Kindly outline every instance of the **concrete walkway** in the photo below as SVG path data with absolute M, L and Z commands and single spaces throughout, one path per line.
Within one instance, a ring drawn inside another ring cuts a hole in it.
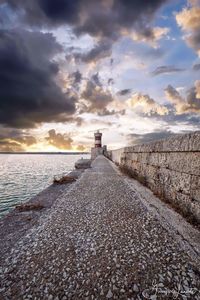
M 0 267 L 1 280 L 0 299 L 84 299 L 174 299 L 193 299 L 200 299 L 200 274 L 192 260 L 176 241 L 174 233 L 166 230 L 159 221 L 147 209 L 140 200 L 136 192 L 128 186 L 124 179 L 106 158 L 99 156 L 95 161 L 92 168 L 87 170 L 77 182 L 71 186 L 68 192 L 63 194 L 51 209 L 49 215 L 42 220 L 40 225 L 34 228 L 22 239 L 16 245 L 8 255 L 4 266 Z

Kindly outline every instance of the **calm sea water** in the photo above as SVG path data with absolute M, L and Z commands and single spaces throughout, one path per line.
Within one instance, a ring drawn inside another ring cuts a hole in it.
M 61 176 L 70 172 L 74 167 L 75 162 L 82 157 L 89 158 L 89 154 L 73 155 L 59 155 L 21 154 L 0 154 L 0 217 L 4 215 L 19 203 L 26 201 L 47 187 L 52 183 L 54 176 Z

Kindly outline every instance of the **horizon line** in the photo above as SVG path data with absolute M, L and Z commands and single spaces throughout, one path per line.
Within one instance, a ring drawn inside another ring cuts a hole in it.
M 83 152 L 73 151 L 66 151 L 64 152 L 60 151 L 56 152 L 54 151 L 50 152 L 46 151 L 32 151 L 34 152 L 28 151 L 0 151 L 0 154 L 88 154 L 91 152 L 85 152 L 81 151 Z

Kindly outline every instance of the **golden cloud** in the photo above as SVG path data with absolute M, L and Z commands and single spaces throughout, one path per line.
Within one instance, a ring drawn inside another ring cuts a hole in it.
M 166 97 L 173 105 L 176 111 L 176 114 L 193 113 L 200 113 L 200 80 L 197 80 L 192 88 L 188 90 L 187 95 L 185 98 L 181 96 L 179 92 L 175 88 L 170 85 L 165 89 L 165 93 Z
M 131 98 L 127 100 L 127 103 L 130 108 L 133 108 L 142 112 L 143 113 L 150 115 L 153 114 L 164 115 L 168 114 L 168 108 L 159 104 L 153 99 L 148 96 L 150 95 L 144 95 L 140 93 L 133 94 Z
M 200 8 L 198 7 L 193 7 L 190 9 L 184 9 L 179 13 L 176 16 L 176 20 L 179 26 L 183 28 L 182 29 L 186 31 L 190 30 L 199 29 L 200 27 Z
M 21 152 L 26 151 L 28 147 L 37 143 L 37 141 L 35 137 L 31 136 L 18 136 L 16 137 L 0 137 L 0 151 L 3 152 Z
M 149 44 L 153 47 L 157 47 L 157 42 L 169 33 L 170 29 L 166 27 L 155 27 L 153 28 L 146 28 L 140 31 L 130 31 L 126 29 L 123 29 L 121 32 L 122 36 L 130 37 L 133 41 L 140 42 L 144 42 Z
M 51 145 L 59 149 L 66 150 L 71 150 L 72 148 L 72 144 L 73 140 L 72 139 L 68 134 L 64 134 L 58 133 L 54 130 L 56 129 L 52 129 L 48 131 L 48 135 L 45 139 L 48 141 L 49 145 Z
M 176 15 L 176 19 L 177 23 L 181 28 L 185 34 L 184 38 L 189 46 L 196 50 L 196 51 L 200 57 L 200 7 L 194 5 L 198 5 L 199 4 L 195 1 L 196 2 L 192 2 L 192 7 L 187 9 L 185 8 L 180 12 Z

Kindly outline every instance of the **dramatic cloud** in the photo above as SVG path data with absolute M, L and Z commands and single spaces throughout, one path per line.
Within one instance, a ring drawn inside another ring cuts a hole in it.
M 25 22 L 27 22 L 31 25 L 38 26 L 54 26 L 66 24 L 70 24 L 77 35 L 84 33 L 88 33 L 89 35 L 101 38 L 108 37 L 114 40 L 119 36 L 121 31 L 127 28 L 136 27 L 136 29 L 140 29 L 141 35 L 148 36 L 153 35 L 145 32 L 146 28 L 146 24 L 151 22 L 155 13 L 166 0 L 157 0 L 147 1 L 143 0 L 139 1 L 121 0 L 107 0 L 109 1 L 101 0 L 78 0 L 74 1 L 68 0 L 37 0 L 33 1 L 15 0 L 7 0 L 7 3 L 14 9 L 19 11 Z M 156 37 L 159 33 L 152 32 L 156 39 Z M 152 31 L 151 30 L 148 26 L 148 31 Z M 144 28 L 144 33 L 142 32 L 142 28 Z
M 70 93 L 64 93 L 56 83 L 55 78 L 58 73 L 59 69 L 58 65 L 52 61 L 53 57 L 61 50 L 61 46 L 57 44 L 54 38 L 51 34 L 45 34 L 37 32 L 6 30 L 1 30 L 0 33 L 0 122 L 11 127 L 33 127 L 40 122 L 65 121 L 68 116 L 74 113 L 75 109 L 75 104 L 76 98 L 70 95 Z
M 181 12 L 176 15 L 176 20 L 178 24 L 186 34 L 185 37 L 184 37 L 189 46 L 193 48 L 198 54 L 200 57 L 200 7 L 196 6 L 198 4 L 195 2 L 193 2 L 194 7 L 193 5 L 191 8 L 184 8 Z
M 169 28 L 153 27 L 155 28 L 147 27 L 143 27 L 141 28 L 137 28 L 137 30 L 133 31 L 126 30 L 122 30 L 122 35 L 130 37 L 133 41 L 141 42 L 145 42 L 148 43 L 154 47 L 157 47 L 157 42 L 164 37 L 169 33 Z
M 175 67 L 176 66 L 160 66 L 156 68 L 151 74 L 154 76 L 156 76 L 162 74 L 169 74 L 175 72 L 179 72 L 184 71 L 184 69 Z
M 78 70 L 74 72 L 69 76 L 73 79 L 73 85 L 76 84 L 80 84 L 82 79 L 82 75 Z
M 72 142 L 73 142 L 72 138 L 68 135 L 66 134 L 56 133 L 55 129 L 52 129 L 48 131 L 49 136 L 47 137 L 46 138 L 46 139 L 50 145 L 54 146 L 59 149 L 65 150 L 69 150 L 72 149 Z
M 148 95 L 144 95 L 140 93 L 135 93 L 131 98 L 127 100 L 127 103 L 130 108 L 145 114 L 149 115 L 153 115 L 155 114 L 160 115 L 164 115 L 168 113 L 168 108 L 159 104 L 153 99 Z
M 77 1 L 65 0 L 60 0 L 56 1 L 52 0 L 32 0 L 28 1 L 20 0 L 8 0 L 6 1 L 2 0 L 1 3 L 7 3 L 14 9 L 18 11 L 20 16 L 24 22 L 28 23 L 35 26 L 55 26 L 67 23 L 72 24 L 77 21 L 78 17 L 79 9 L 79 3 L 82 1 L 76 0 Z
M 82 104 L 82 112 L 88 112 L 99 113 L 107 111 L 107 106 L 114 100 L 112 95 L 109 90 L 104 89 L 101 84 L 99 80 L 98 74 L 96 74 L 91 78 L 92 79 L 87 81 L 86 86 L 81 96 L 85 101 L 88 104 Z
M 81 10 L 81 14 L 84 14 L 85 18 L 84 22 L 78 25 L 76 29 L 77 32 L 86 32 L 93 36 L 105 37 L 109 37 L 115 40 L 125 29 L 134 27 L 142 32 L 141 28 L 146 28 L 146 25 L 144 25 L 144 20 L 146 21 L 145 24 L 150 23 L 155 13 L 163 3 L 167 2 L 163 0 L 143 1 L 118 0 L 108 1 L 96 1 L 92 0 L 94 1 L 90 1 L 90 8 L 87 8 L 87 12 Z
M 140 133 L 148 127 L 148 132 L 155 134 L 155 128 L 163 128 L 156 135 L 164 134 L 164 129 L 178 131 L 197 128 L 200 115 L 200 82 L 197 74 L 200 68 L 196 53 L 184 46 L 177 25 L 182 29 L 183 40 L 200 55 L 199 10 L 199 0 L 179 1 L 171 5 L 173 1 L 165 0 L 6 0 L 0 0 L 0 133 L 1 149 L 14 149 L 18 151 L 29 150 L 36 151 L 43 148 L 74 149 L 83 150 L 84 144 L 89 147 L 88 131 L 95 128 L 110 127 L 106 132 L 115 148 L 126 143 L 125 137 L 128 132 Z M 168 86 L 165 92 L 169 103 L 163 105 L 163 90 L 169 83 L 169 76 L 164 74 L 170 74 L 170 80 L 176 88 Z M 17 130 L 17 134 L 2 134 L 2 130 Z M 188 82 L 196 82 L 185 94 Z M 191 66 L 186 72 L 182 63 L 185 58 L 185 66 Z M 65 134 L 64 123 L 67 123 L 69 132 Z M 134 130 L 130 131 L 134 119 Z M 174 14 L 177 23 L 171 19 Z M 120 132 L 124 133 L 124 141 Z M 103 125 L 102 122 L 111 122 Z M 33 140 L 36 134 L 37 141 Z
M 0 140 L 0 152 L 20 152 L 24 151 L 24 149 L 21 144 L 15 141 L 7 139 L 2 140 L 1 138 Z
M 80 101 L 79 102 L 79 112 L 80 114 L 85 113 L 94 113 L 98 115 L 99 116 L 106 116 L 113 115 L 117 116 L 126 114 L 125 113 L 125 109 L 117 109 L 119 110 L 108 108 L 110 104 L 116 105 L 115 101 L 110 91 L 104 87 L 101 81 L 98 73 L 97 73 L 93 75 L 92 75 L 90 79 L 86 83 L 85 87 L 81 95 L 82 100 Z
M 74 72 L 70 74 L 69 74 L 68 78 L 68 82 L 69 88 L 74 88 L 75 90 L 79 90 L 79 88 L 83 78 L 82 75 L 79 70 L 78 70 Z
M 32 136 L 22 136 L 17 138 L 16 136 L 15 141 L 16 141 L 23 145 L 30 146 L 37 143 L 36 138 Z
M 128 140 L 130 145 L 134 145 L 139 144 L 146 143 L 158 140 L 169 137 L 175 134 L 169 130 L 158 130 L 150 133 L 140 134 L 131 134 L 127 135 Z
M 200 81 L 196 81 L 195 84 L 195 86 L 188 90 L 186 98 L 182 97 L 178 91 L 173 87 L 170 85 L 165 89 L 165 93 L 167 98 L 173 105 L 175 109 L 177 114 L 192 113 L 200 113 Z
M 25 151 L 27 147 L 33 145 L 37 143 L 37 141 L 35 137 L 28 135 L 20 134 L 16 134 L 10 133 L 10 136 L 1 135 L 0 138 L 0 152 L 14 152 L 19 151 L 17 152 Z

